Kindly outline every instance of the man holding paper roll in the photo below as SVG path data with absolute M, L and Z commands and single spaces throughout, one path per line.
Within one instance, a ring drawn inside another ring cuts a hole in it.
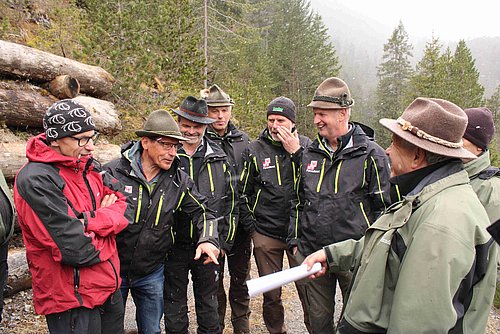
M 267 275 L 282 270 L 284 253 L 286 252 L 290 265 L 298 265 L 291 252 L 287 251 L 286 241 L 290 212 L 290 203 L 294 188 L 295 165 L 292 161 L 291 154 L 300 152 L 303 148 L 311 143 L 310 139 L 297 133 L 295 127 L 296 107 L 291 99 L 281 96 L 271 101 L 267 108 L 267 126 L 262 132 L 258 139 L 251 142 L 243 156 L 244 167 L 241 176 L 241 196 L 244 202 L 240 207 L 241 214 L 240 223 L 245 231 L 251 233 L 254 246 L 253 252 L 260 276 Z M 286 327 L 284 323 L 284 310 L 281 299 L 281 287 L 276 288 L 264 294 L 263 309 L 263 319 L 270 334 L 286 334 Z
M 461 108 L 445 100 L 429 98 L 418 98 L 411 103 L 397 120 L 383 119 L 379 122 L 393 133 L 392 142 L 386 151 L 391 161 L 391 193 L 394 203 L 367 231 L 363 240 L 349 240 L 329 245 L 307 257 L 304 262 L 310 269 L 314 263 L 321 262 L 324 268 L 312 277 L 319 277 L 327 271 L 334 272 L 353 268 L 355 275 L 351 291 L 336 333 L 484 333 L 495 290 L 496 264 L 496 246 L 486 230 L 489 224 L 488 216 L 469 183 L 469 179 L 460 159 L 475 159 L 474 155 L 463 148 L 462 137 L 467 124 L 467 116 Z

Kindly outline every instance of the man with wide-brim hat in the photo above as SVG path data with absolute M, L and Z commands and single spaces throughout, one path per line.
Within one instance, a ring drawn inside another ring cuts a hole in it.
M 245 334 L 250 332 L 250 300 L 246 283 L 250 276 L 251 237 L 242 229 L 237 227 L 232 248 L 227 257 L 228 267 L 230 276 L 229 293 L 228 299 L 223 282 L 225 257 L 221 257 L 221 273 L 219 283 L 219 293 L 218 297 L 219 309 L 219 318 L 221 329 L 224 329 L 225 323 L 226 306 L 228 301 L 231 309 L 231 322 L 235 334 Z M 206 100 L 208 108 L 208 117 L 216 120 L 207 127 L 206 136 L 221 147 L 228 157 L 236 173 L 236 177 L 238 180 L 243 167 L 242 156 L 250 141 L 249 136 L 231 121 L 234 101 L 218 84 L 214 84 L 208 88 L 202 91 L 201 97 Z
M 177 115 L 177 120 L 181 134 L 186 139 L 176 153 L 180 161 L 179 168 L 189 175 L 194 182 L 199 192 L 207 198 L 206 208 L 212 212 L 218 220 L 219 236 L 219 242 L 222 256 L 231 249 L 233 241 L 238 209 L 236 205 L 236 179 L 231 165 L 224 151 L 216 144 L 204 136 L 208 124 L 213 123 L 213 119 L 207 117 L 208 111 L 206 101 L 189 95 L 182 102 L 179 108 L 172 111 Z M 214 263 L 205 264 L 203 259 L 194 259 L 198 236 L 191 228 L 191 217 L 180 212 L 177 221 L 176 241 L 165 260 L 165 283 L 164 298 L 165 328 L 168 333 L 182 333 L 187 331 L 189 326 L 187 298 L 190 272 L 192 277 L 195 300 L 195 309 L 199 333 L 222 333 L 219 323 L 217 295 L 219 284 L 219 265 Z
M 194 257 L 199 260 L 203 254 L 204 261 L 218 263 L 219 247 L 216 219 L 212 212 L 206 210 L 206 199 L 197 191 L 193 180 L 180 169 L 180 162 L 176 155 L 181 142 L 186 141 L 173 117 L 167 110 L 159 109 L 150 114 L 142 129 L 135 131 L 141 139 L 132 141 L 122 146 L 122 156 L 104 167 L 123 184 L 125 192 L 135 207 L 134 224 L 117 236 L 117 243 L 122 269 L 120 273 L 122 277 L 121 293 L 125 302 L 130 291 L 136 306 L 136 320 L 139 331 L 146 333 L 160 333 L 160 322 L 163 315 L 164 263 L 165 257 L 174 244 L 174 236 L 178 227 L 178 210 L 192 218 L 193 229 L 197 231 L 197 245 Z
M 299 264 L 305 257 L 331 243 L 348 239 L 360 239 L 364 232 L 389 205 L 390 199 L 389 173 L 390 169 L 388 159 L 383 149 L 366 134 L 361 125 L 350 120 L 351 108 L 355 105 L 348 86 L 341 78 L 333 77 L 324 80 L 317 88 L 310 104 L 318 133 L 312 144 L 304 148 L 301 154 L 295 154 L 296 166 L 301 166 L 296 195 L 292 199 L 291 222 L 287 239 L 289 248 L 295 255 Z M 330 274 L 317 280 L 302 281 L 297 284 L 304 311 L 306 325 L 311 333 L 334 333 L 334 313 L 337 282 L 344 298 L 351 283 L 352 273 L 347 270 Z
M 350 240 L 330 245 L 308 257 L 304 262 L 309 266 L 316 262 L 323 263 L 323 269 L 316 276 L 320 276 L 328 270 L 335 271 L 353 267 L 356 274 L 348 300 L 337 333 L 361 332 L 366 333 L 449 333 L 453 332 L 484 333 L 495 290 L 496 266 L 496 248 L 486 229 L 489 223 L 487 214 L 470 185 L 468 176 L 460 159 L 475 156 L 463 148 L 462 138 L 467 124 L 467 116 L 461 108 L 449 101 L 433 98 L 416 98 L 397 120 L 383 119 L 379 122 L 393 133 L 392 142 L 387 152 L 391 160 L 391 181 L 395 203 L 367 230 L 364 239 L 357 241 Z

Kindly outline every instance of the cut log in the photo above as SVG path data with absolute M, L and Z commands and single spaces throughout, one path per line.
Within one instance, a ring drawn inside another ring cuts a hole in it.
M 10 82 L 8 86 L 4 85 L 0 87 L 0 121 L 4 121 L 6 125 L 25 129 L 30 128 L 43 128 L 42 119 L 45 112 L 57 99 L 42 88 L 24 83 L 16 83 Z M 90 111 L 99 132 L 109 135 L 117 134 L 122 128 L 118 113 L 114 106 L 111 102 L 85 96 L 77 96 L 75 99 Z
M 99 131 L 106 134 L 116 134 L 123 129 L 119 118 L 119 114 L 115 107 L 113 103 L 103 100 L 87 96 L 80 95 L 72 99 L 82 105 L 91 112 L 94 121 Z
M 110 93 L 115 80 L 111 74 L 99 67 L 90 65 L 42 51 L 33 48 L 18 44 L 0 40 L 0 73 L 17 76 L 39 82 L 47 82 L 51 81 L 60 75 L 68 75 L 79 81 L 81 92 L 96 97 L 102 97 Z
M 16 143 L 0 143 L 0 168 L 8 182 L 12 182 L 18 170 L 27 162 L 26 153 L 26 142 L 18 142 Z M 102 164 L 104 164 L 120 156 L 120 148 L 118 145 L 102 143 L 98 143 L 94 152 L 94 158 Z
M 75 98 L 80 92 L 80 85 L 77 79 L 73 78 L 68 75 L 62 75 L 57 77 L 49 82 L 47 87 L 51 94 L 60 99 Z
M 42 119 L 45 112 L 57 99 L 45 93 L 43 89 L 32 85 L 22 85 L 25 89 L 13 90 L 0 88 L 0 121 L 4 121 L 6 125 L 18 127 L 26 129 L 31 128 L 42 128 Z
M 7 285 L 4 291 L 4 297 L 8 297 L 13 295 L 17 293 L 31 288 L 32 286 L 31 274 L 29 271 L 27 262 L 26 257 L 26 253 L 25 249 L 21 249 L 17 250 L 9 250 L 8 259 L 7 257 L 9 271 L 7 281 Z

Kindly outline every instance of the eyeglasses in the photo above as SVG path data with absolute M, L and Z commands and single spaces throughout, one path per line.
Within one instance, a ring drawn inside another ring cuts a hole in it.
M 161 143 L 162 148 L 168 151 L 169 151 L 173 148 L 175 148 L 176 151 L 183 147 L 181 143 L 172 143 L 159 140 L 161 139 L 156 139 L 156 143 L 157 141 L 160 145 Z
M 68 137 L 78 141 L 78 145 L 79 147 L 83 147 L 87 145 L 91 139 L 94 145 L 97 142 L 100 135 L 100 133 L 99 132 L 95 132 L 96 133 L 92 136 L 90 137 L 82 137 L 80 138 L 72 136 L 70 136 Z

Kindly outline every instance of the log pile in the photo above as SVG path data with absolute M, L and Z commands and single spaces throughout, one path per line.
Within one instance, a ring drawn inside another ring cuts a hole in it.
M 43 132 L 42 118 L 47 108 L 57 100 L 71 98 L 83 105 L 91 112 L 98 131 L 107 136 L 117 135 L 122 129 L 118 111 L 114 104 L 104 99 L 110 94 L 115 78 L 102 68 L 82 63 L 22 45 L 0 40 L 0 166 L 8 182 L 12 184 L 16 173 L 27 161 L 25 153 L 27 138 L 36 133 Z M 9 271 L 7 286 L 4 295 L 9 296 L 31 287 L 31 278 L 26 262 L 25 249 L 10 250 L 8 259 Z M 94 157 L 103 164 L 119 156 L 121 148 L 117 145 L 108 144 L 104 141 L 97 143 Z M 17 135 L 13 134 L 9 129 L 16 129 Z M 23 134 L 23 130 L 30 133 Z
M 112 102 L 102 99 L 110 93 L 115 79 L 102 68 L 81 63 L 74 60 L 62 57 L 18 44 L 0 40 L 0 79 L 0 112 L 0 124 L 19 130 L 31 130 L 31 133 L 38 133 L 43 131 L 42 121 L 43 115 L 49 106 L 59 99 L 72 98 L 84 106 L 91 112 L 98 131 L 109 136 L 117 135 L 122 129 L 119 113 Z M 6 140 L 0 137 L 0 166 L 8 180 L 12 180 L 18 169 L 26 162 L 25 153 L 26 140 Z M 107 144 L 98 147 L 106 151 L 96 150 L 97 159 L 106 162 L 119 155 L 119 146 Z M 88 95 L 79 95 L 83 93 Z
M 44 83 L 54 80 L 57 76 L 64 75 L 68 75 L 79 82 L 81 92 L 98 98 L 104 97 L 110 93 L 115 80 L 112 75 L 107 72 L 102 68 L 85 64 L 66 58 L 18 44 L 0 40 L 0 73 L 12 75 L 35 82 Z

